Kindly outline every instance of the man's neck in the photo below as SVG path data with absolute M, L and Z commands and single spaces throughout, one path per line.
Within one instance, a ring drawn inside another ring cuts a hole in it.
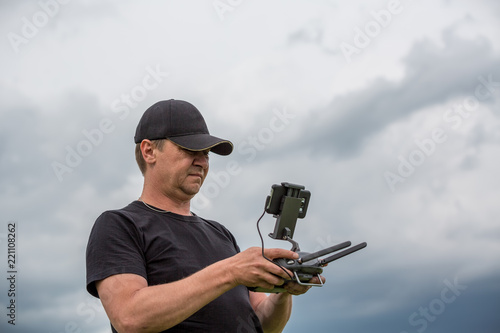
M 162 210 L 171 212 L 177 214 L 187 216 L 191 216 L 190 205 L 190 200 L 184 201 L 179 201 L 173 200 L 165 195 L 159 194 L 150 193 L 144 189 L 139 199 L 141 201 L 148 205 Z

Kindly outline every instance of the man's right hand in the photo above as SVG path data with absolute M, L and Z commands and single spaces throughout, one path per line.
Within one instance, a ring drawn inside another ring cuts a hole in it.
M 249 287 L 258 287 L 270 289 L 281 285 L 292 276 L 292 272 L 288 271 L 288 274 L 281 268 L 275 264 L 265 259 L 262 255 L 262 249 L 259 247 L 252 247 L 230 258 L 226 259 L 229 266 L 228 271 L 232 276 L 232 278 L 236 285 L 243 285 Z M 278 248 L 264 249 L 265 256 L 271 260 L 279 258 L 292 259 L 298 259 L 298 254 L 292 251 Z

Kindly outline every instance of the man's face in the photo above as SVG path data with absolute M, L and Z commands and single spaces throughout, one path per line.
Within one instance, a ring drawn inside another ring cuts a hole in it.
M 169 198 L 183 201 L 191 199 L 200 189 L 207 175 L 209 168 L 209 163 L 208 150 L 196 152 L 186 150 L 167 140 L 164 145 L 162 151 L 156 149 L 157 158 L 156 162 L 151 170 L 154 174 L 154 179 L 158 182 L 154 186 L 158 186 L 160 191 Z

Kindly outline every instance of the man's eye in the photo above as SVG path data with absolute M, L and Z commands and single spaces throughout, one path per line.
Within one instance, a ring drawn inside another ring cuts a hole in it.
M 197 154 L 201 153 L 206 157 L 210 156 L 209 155 L 210 150 L 209 152 L 209 150 L 203 151 L 192 151 L 187 149 L 183 149 L 188 155 L 193 156 L 197 155 Z

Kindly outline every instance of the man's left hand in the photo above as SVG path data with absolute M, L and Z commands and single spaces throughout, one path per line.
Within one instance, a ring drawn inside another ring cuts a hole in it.
M 311 288 L 313 288 L 311 286 L 307 286 L 301 285 L 296 282 L 292 281 L 288 281 L 284 286 L 286 292 L 292 295 L 301 295 L 305 293 Z M 311 280 L 307 282 L 310 283 L 320 284 L 320 282 L 317 276 L 316 276 L 311 279 Z M 320 276 L 323 283 L 326 281 L 325 277 L 321 276 Z

